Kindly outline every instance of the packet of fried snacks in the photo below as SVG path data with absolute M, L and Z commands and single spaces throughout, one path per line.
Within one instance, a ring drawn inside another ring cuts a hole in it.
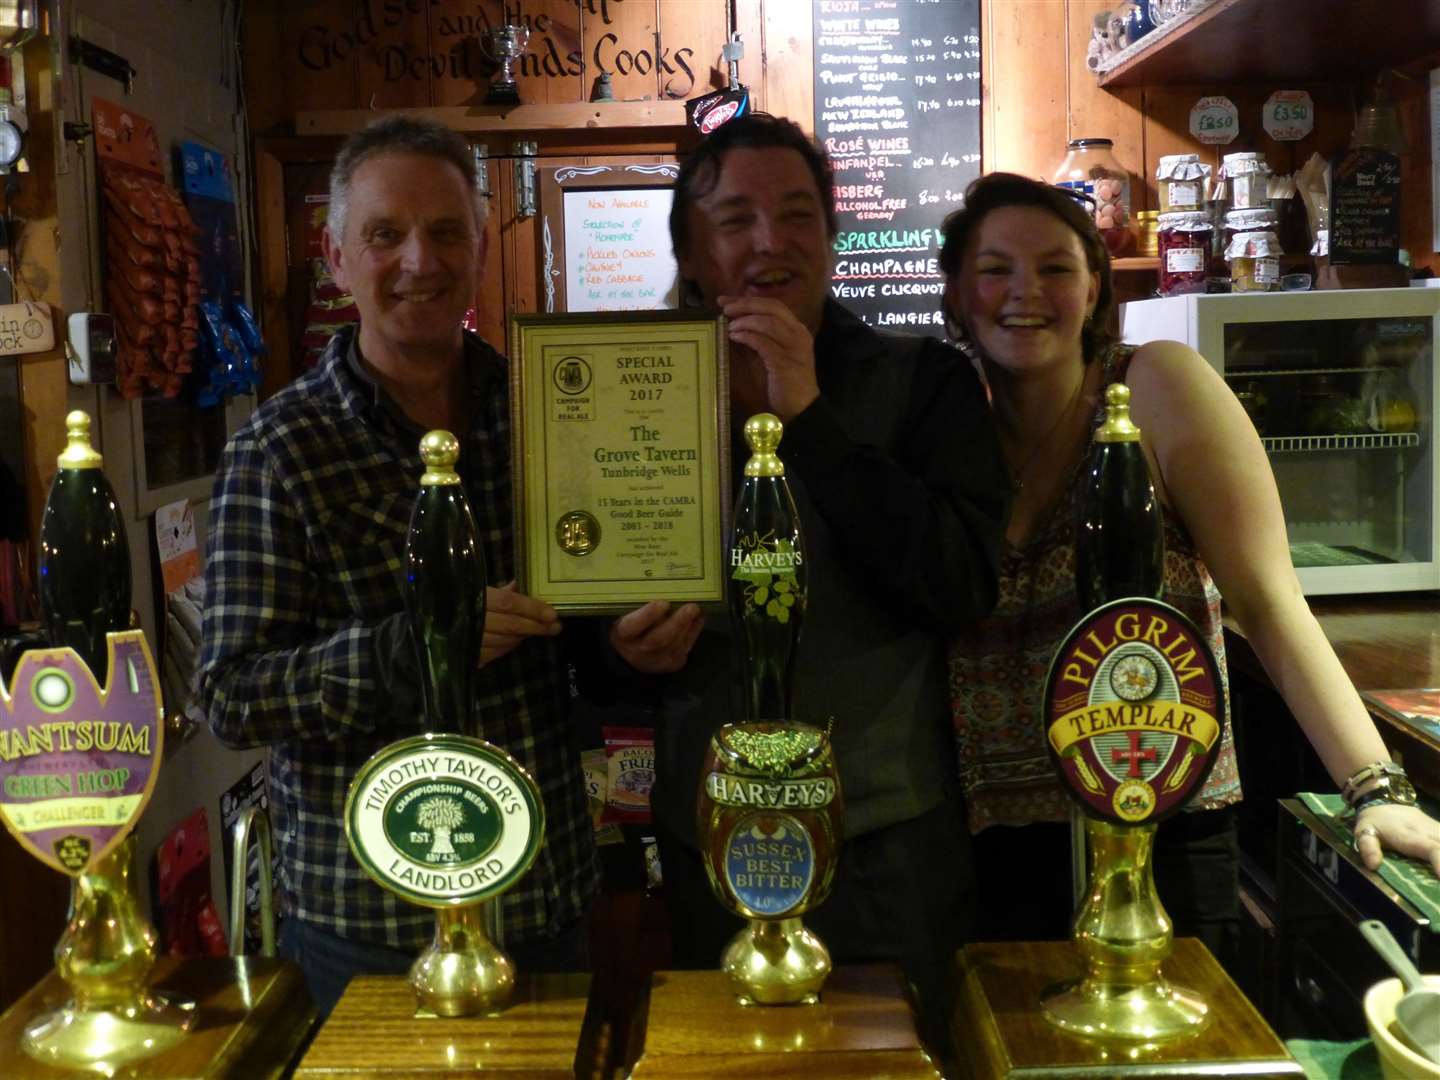
M 588 808 L 597 846 L 623 842 L 623 835 L 618 825 L 604 821 L 608 783 L 608 768 L 606 751 L 602 746 L 582 751 L 581 762 L 586 791 Z
M 653 730 L 648 728 L 607 726 L 603 730 L 607 766 L 606 806 L 602 820 L 608 823 L 645 824 L 651 822 L 650 795 L 655 775 L 655 758 Z

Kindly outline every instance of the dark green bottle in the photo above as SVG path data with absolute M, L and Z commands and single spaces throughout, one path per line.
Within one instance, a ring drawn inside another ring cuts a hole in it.
M 421 440 L 420 453 L 426 467 L 412 512 L 406 546 L 406 608 L 419 662 L 427 728 L 475 735 L 472 719 L 474 678 L 478 662 L 485 615 L 486 572 L 478 532 L 455 466 L 459 455 L 459 441 L 448 431 L 431 431 Z
M 1140 430 L 1129 420 L 1129 388 L 1122 383 L 1111 384 L 1106 390 L 1106 418 L 1096 432 L 1084 466 L 1083 487 L 1077 512 L 1076 583 L 1082 609 L 1087 612 L 1112 600 L 1129 597 L 1161 598 L 1163 590 L 1164 546 L 1163 518 L 1140 440 Z
M 806 606 L 806 568 L 799 516 L 776 451 L 784 429 L 778 417 L 763 412 L 748 419 L 743 432 L 751 451 L 735 508 L 730 557 L 730 607 L 746 663 L 748 721 L 790 721 L 793 674 Z
M 101 682 L 106 678 L 107 653 L 106 634 L 130 627 L 132 587 L 130 557 L 124 525 L 115 495 L 102 470 L 103 458 L 91 445 L 89 414 L 76 410 L 66 416 L 67 446 L 57 459 L 58 469 L 51 484 L 41 520 L 38 589 L 45 634 L 53 645 L 72 647 Z

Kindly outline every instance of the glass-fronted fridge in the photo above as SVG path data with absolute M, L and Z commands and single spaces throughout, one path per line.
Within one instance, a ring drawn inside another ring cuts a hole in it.
M 1436 351 L 1440 336 L 1440 289 L 1413 288 L 1232 295 L 1189 295 L 1132 302 L 1121 307 L 1121 334 L 1127 342 L 1175 339 L 1193 346 L 1221 373 L 1253 421 L 1274 471 L 1286 518 L 1292 558 L 1305 592 L 1310 595 L 1440 589 L 1440 511 L 1437 507 L 1436 415 L 1440 400 L 1436 377 Z

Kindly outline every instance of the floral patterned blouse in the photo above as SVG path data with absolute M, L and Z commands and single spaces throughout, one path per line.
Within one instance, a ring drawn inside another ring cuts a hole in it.
M 1041 703 L 1052 655 L 1083 614 L 1075 587 L 1075 522 L 1084 458 L 1075 464 L 1071 481 L 1024 549 L 1007 545 L 1002 559 L 998 602 L 992 614 L 952 639 L 949 654 L 949 680 L 960 777 L 965 794 L 972 833 L 996 824 L 1014 825 L 1067 820 L 1073 802 L 1061 785 L 1048 756 Z M 1164 600 L 1192 619 L 1214 650 L 1227 696 L 1221 749 L 1208 779 L 1187 809 L 1213 809 L 1241 799 L 1230 720 L 1219 592 L 1178 515 L 1162 504 L 1165 546 Z M 1103 387 L 1122 379 L 1135 347 L 1121 345 L 1105 356 L 1101 400 L 1094 423 L 1104 420 Z

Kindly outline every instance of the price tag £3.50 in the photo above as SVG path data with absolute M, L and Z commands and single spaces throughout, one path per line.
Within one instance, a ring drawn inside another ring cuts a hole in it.
M 1189 126 L 1191 134 L 1201 143 L 1213 145 L 1222 145 L 1231 143 L 1238 134 L 1238 109 L 1229 98 L 1222 96 L 1210 96 L 1200 99 L 1191 109 Z
M 1312 98 L 1307 91 L 1282 91 L 1272 93 L 1263 107 L 1262 118 L 1264 129 L 1271 138 L 1280 141 L 1298 141 L 1310 134 L 1314 127 L 1314 107 Z

